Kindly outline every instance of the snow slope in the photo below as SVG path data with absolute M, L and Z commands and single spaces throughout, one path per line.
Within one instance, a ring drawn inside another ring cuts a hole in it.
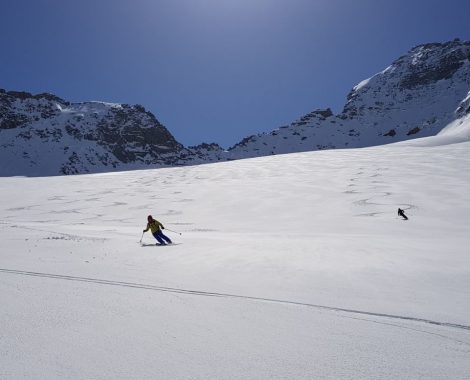
M 0 378 L 89 379 L 285 379 L 300 378 L 339 379 L 468 379 L 470 368 L 470 191 L 470 141 L 441 145 L 437 136 L 433 145 L 413 146 L 409 143 L 370 148 L 301 153 L 198 166 L 103 174 L 36 178 L 0 177 L 0 242 L 0 295 L 2 302 L 0 317 Z M 181 235 L 166 230 L 176 245 L 158 248 L 148 233 L 139 245 L 148 212 Z M 404 222 L 395 214 L 398 207 L 405 209 L 410 219 Z
M 411 146 L 435 146 L 453 144 L 470 141 L 470 91 L 467 96 L 459 105 L 456 111 L 458 118 L 454 120 L 442 129 L 437 135 L 426 138 L 418 139 L 407 142 L 398 143 L 398 145 Z

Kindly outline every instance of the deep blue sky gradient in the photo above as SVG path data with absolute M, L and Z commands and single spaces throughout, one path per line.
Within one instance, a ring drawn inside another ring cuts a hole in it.
M 191 145 L 203 142 L 217 142 L 226 148 L 248 135 L 270 130 L 289 123 L 316 108 L 330 107 L 340 113 L 349 90 L 360 81 L 382 70 L 415 45 L 430 42 L 444 42 L 459 37 L 464 40 L 470 40 L 470 0 L 407 0 L 180 0 L 0 0 L 0 88 L 33 92 L 50 92 L 71 101 L 99 100 L 143 105 L 159 119 L 182 144 Z

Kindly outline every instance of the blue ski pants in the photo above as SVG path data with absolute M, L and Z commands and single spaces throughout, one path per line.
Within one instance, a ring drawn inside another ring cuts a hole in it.
M 163 234 L 162 230 L 159 230 L 155 232 L 154 231 L 153 235 L 158 242 L 163 245 L 167 243 L 172 243 L 171 239 L 167 237 L 167 236 Z

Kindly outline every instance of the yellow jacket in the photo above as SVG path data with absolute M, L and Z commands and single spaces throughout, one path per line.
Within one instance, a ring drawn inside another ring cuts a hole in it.
M 153 220 L 153 221 L 148 223 L 147 226 L 147 228 L 142 232 L 146 232 L 150 229 L 152 233 L 158 232 L 161 228 L 164 228 L 162 224 L 158 221 L 157 220 Z

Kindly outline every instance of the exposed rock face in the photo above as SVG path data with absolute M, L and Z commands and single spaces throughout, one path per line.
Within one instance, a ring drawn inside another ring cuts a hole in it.
M 434 135 L 451 122 L 470 114 L 470 42 L 455 40 L 451 42 L 420 45 L 398 59 L 383 71 L 361 82 L 352 89 L 342 112 L 336 115 L 329 109 L 313 111 L 290 124 L 267 133 L 246 137 L 226 151 L 216 144 L 204 144 L 184 148 L 152 114 L 139 105 L 114 104 L 101 102 L 70 103 L 54 95 L 0 90 L 0 175 L 47 175 L 70 174 L 194 164 L 284 153 L 338 148 L 363 147 Z
M 47 119 L 53 116 L 57 110 L 52 105 L 52 103 L 47 103 L 37 102 L 37 107 L 32 105 L 32 101 L 42 99 L 41 95 L 47 95 L 43 94 L 34 96 L 31 94 L 26 92 L 6 91 L 0 88 L 0 129 L 12 129 L 24 126 L 31 122 L 39 120 L 40 118 Z M 27 103 L 24 112 L 20 114 L 14 104 L 18 101 Z M 61 99 L 57 98 L 59 102 L 65 103 Z M 35 115 L 31 114 L 34 110 Z M 54 96 L 46 94 L 51 97 Z
M 470 54 L 469 50 L 464 48 L 465 45 L 469 47 L 469 43 L 460 43 L 459 40 L 445 44 L 428 44 L 420 46 L 414 49 L 415 59 L 410 62 L 404 57 L 403 59 L 396 61 L 396 65 L 402 64 L 406 66 L 406 70 L 410 72 L 400 80 L 400 87 L 404 89 L 412 89 L 421 86 L 425 86 L 441 80 L 446 80 L 451 79 L 454 75 L 465 63 L 470 58 Z
M 25 92 L 17 92 L 0 90 L 0 145 L 2 149 L 1 158 L 8 156 L 10 161 L 15 161 L 15 165 L 3 166 L 0 175 L 21 174 L 33 175 L 37 172 L 43 175 L 83 173 L 108 170 L 127 167 L 140 167 L 152 165 L 163 166 L 183 164 L 185 160 L 180 160 L 180 155 L 187 151 L 152 114 L 139 105 L 114 104 L 99 102 L 70 103 L 50 94 L 31 95 Z

